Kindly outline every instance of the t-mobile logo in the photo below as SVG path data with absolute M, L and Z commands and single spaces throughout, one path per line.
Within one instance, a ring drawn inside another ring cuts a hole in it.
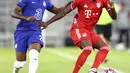
M 86 10 L 85 9 L 84 14 L 86 18 L 90 18 L 91 14 L 92 11 L 90 10 Z

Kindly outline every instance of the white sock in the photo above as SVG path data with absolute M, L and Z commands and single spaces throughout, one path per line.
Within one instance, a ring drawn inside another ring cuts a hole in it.
M 14 64 L 13 73 L 18 73 L 19 69 L 23 67 L 26 62 L 27 61 L 15 61 Z
M 39 54 L 37 50 L 33 49 L 32 48 L 29 52 L 29 56 L 30 60 L 29 65 L 29 73 L 36 73 L 36 71 L 38 67 L 38 54 Z

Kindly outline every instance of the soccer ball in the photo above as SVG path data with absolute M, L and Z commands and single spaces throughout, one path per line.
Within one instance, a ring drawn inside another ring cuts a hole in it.
M 104 73 L 118 73 L 116 71 L 110 68 L 105 70 L 104 69 Z

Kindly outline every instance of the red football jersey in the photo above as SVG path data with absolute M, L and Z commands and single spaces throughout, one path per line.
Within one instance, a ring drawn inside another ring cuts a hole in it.
M 74 18 L 74 24 L 75 24 L 77 25 L 72 25 L 72 28 L 75 27 L 79 26 L 77 27 L 83 27 L 93 29 L 95 25 L 98 21 L 101 15 L 103 7 L 104 8 L 108 9 L 106 10 L 110 10 L 110 9 L 107 4 L 108 4 L 108 0 L 97 0 L 94 2 L 91 0 L 75 0 L 74 3 L 71 4 L 71 8 L 73 9 L 77 8 L 78 10 L 78 12 Z

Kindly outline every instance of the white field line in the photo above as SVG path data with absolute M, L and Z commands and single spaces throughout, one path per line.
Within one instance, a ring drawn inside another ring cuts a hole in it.
M 65 53 L 55 50 L 49 49 L 45 49 L 45 51 L 52 53 L 65 58 L 68 59 L 76 61 L 77 57 L 73 56 L 69 54 Z M 107 69 L 108 67 L 103 66 L 99 66 L 100 69 Z M 118 73 L 125 73 L 123 72 L 122 72 L 113 68 L 111 69 L 113 69 Z M 90 65 L 91 67 L 92 63 L 87 61 L 86 64 Z

